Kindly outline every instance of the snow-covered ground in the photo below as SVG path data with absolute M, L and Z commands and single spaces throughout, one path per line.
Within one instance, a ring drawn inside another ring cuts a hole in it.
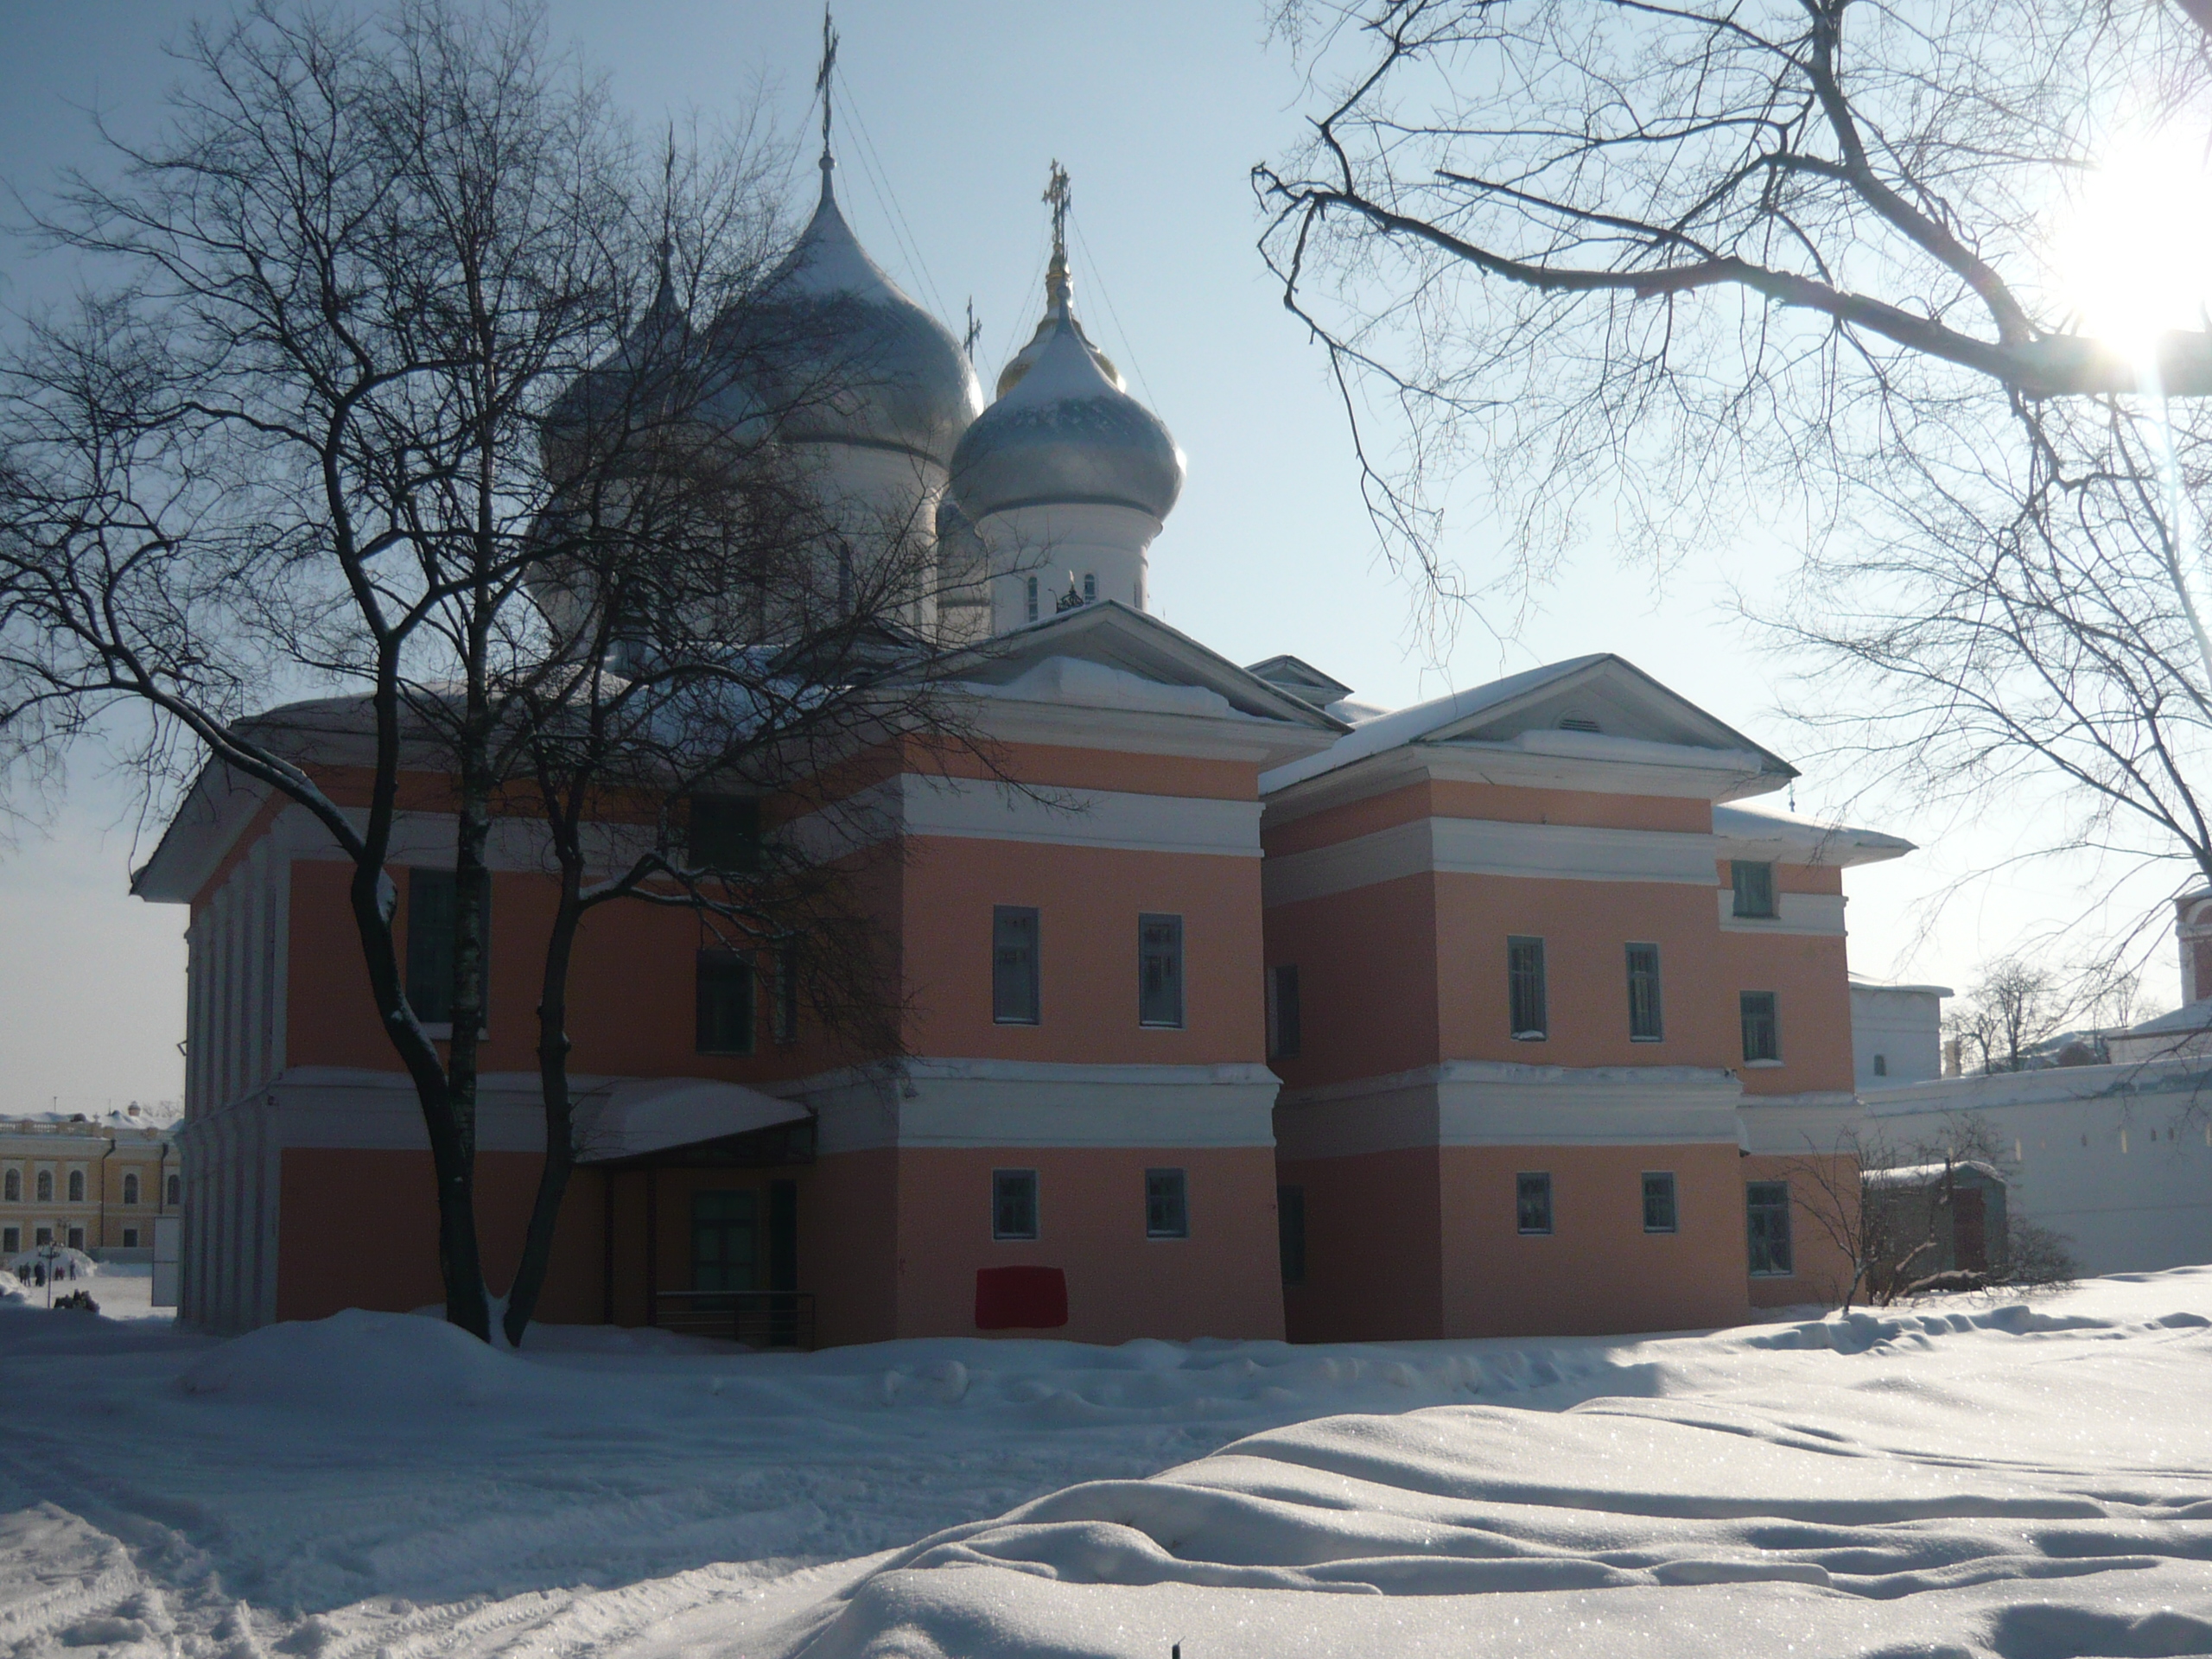
M 178 1333 L 145 1308 L 143 1275 L 101 1275 L 90 1287 L 122 1319 L 0 1301 L 0 1382 L 15 1415 L 0 1444 L 0 1645 L 25 1655 L 93 1646 L 233 1659 L 406 1659 L 515 1652 L 770 1655 L 1993 1655 L 2012 1659 L 2212 1652 L 2212 1268 L 2109 1279 L 2031 1305 L 1962 1302 L 1671 1338 L 1345 1345 L 932 1341 L 796 1355 L 748 1355 L 649 1332 L 550 1332 L 523 1357 L 492 1351 L 428 1319 L 357 1313 L 221 1342 Z

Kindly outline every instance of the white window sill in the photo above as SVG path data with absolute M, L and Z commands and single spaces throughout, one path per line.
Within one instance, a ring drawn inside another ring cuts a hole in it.
M 1785 1063 L 1777 1058 L 1768 1059 L 1746 1060 L 1742 1063 L 1744 1069 L 1780 1069 Z

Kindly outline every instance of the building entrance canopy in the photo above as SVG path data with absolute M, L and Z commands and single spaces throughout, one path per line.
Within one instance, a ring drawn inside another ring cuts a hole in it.
M 587 1100 L 582 1109 L 576 1154 L 580 1164 L 611 1163 L 809 1120 L 806 1107 L 731 1083 L 692 1077 L 634 1078 L 614 1084 L 594 1104 Z

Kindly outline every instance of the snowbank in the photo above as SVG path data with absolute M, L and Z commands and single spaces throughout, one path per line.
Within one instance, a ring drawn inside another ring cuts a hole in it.
M 2014 1307 L 1820 1322 L 1729 1339 L 1747 1352 L 1830 1355 L 1828 1376 L 1684 1395 L 1591 1400 L 1555 1415 L 1481 1404 L 1321 1420 L 1263 1433 L 1147 1480 L 1088 1483 L 922 1541 L 886 1562 L 829 1608 L 786 1629 L 785 1650 L 815 1659 L 1071 1653 L 1155 1656 L 1173 1642 L 1190 1653 L 1676 1653 L 1998 1654 L 2006 1658 L 2212 1651 L 2212 1506 L 2209 1318 L 2190 1309 L 2133 1322 Z
M 519 1356 L 492 1351 L 428 1319 L 353 1314 L 219 1342 L 160 1326 L 0 1304 L 0 1388 L 69 1399 L 73 1432 L 17 1436 L 0 1461 L 0 1629 L 12 1651 L 150 1643 L 181 1653 L 322 1655 L 837 1656 L 1217 1655 L 1913 1655 L 2032 1659 L 2205 1650 L 2212 1623 L 2212 1270 L 2107 1278 L 2031 1305 L 1958 1300 L 1683 1337 L 1341 1345 L 938 1340 L 759 1356 L 662 1332 L 543 1331 Z
M 255 1404 L 412 1415 L 455 1407 L 527 1406 L 530 1397 L 547 1391 L 543 1373 L 440 1320 L 352 1309 L 319 1321 L 283 1323 L 264 1327 L 218 1346 L 185 1368 L 177 1382 L 188 1395 L 218 1394 Z

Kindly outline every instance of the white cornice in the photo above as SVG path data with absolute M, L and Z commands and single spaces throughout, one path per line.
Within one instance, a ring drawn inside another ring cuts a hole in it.
M 1644 831 L 1431 817 L 1330 845 L 1267 859 L 1262 868 L 1265 902 L 1270 906 L 1311 899 L 1420 873 L 1484 874 L 1525 878 L 1649 882 L 1713 887 L 1717 878 L 1712 837 L 1683 832 Z
M 133 874 L 130 890 L 137 897 L 155 903 L 190 903 L 200 892 L 270 793 L 269 786 L 238 774 L 215 762 L 205 765 L 147 862 Z
M 963 703 L 982 736 L 1006 742 L 1249 762 L 1262 769 L 1327 747 L 1334 734 L 1309 728 L 1243 716 L 1214 717 L 976 697 Z
M 969 839 L 1260 859 L 1260 805 L 1255 801 L 1077 789 L 1033 789 L 993 781 L 906 773 L 803 816 L 780 833 L 810 859 L 827 861 L 893 837 Z
M 802 1099 L 818 1111 L 819 1151 L 826 1155 L 880 1148 L 1106 1148 L 1272 1147 L 1272 1109 L 1279 1084 L 1264 1065 L 1051 1065 L 977 1059 L 922 1058 L 892 1068 L 864 1070 L 778 1084 L 773 1091 Z
M 1603 794 L 1695 799 L 1718 803 L 1772 791 L 1784 786 L 1787 776 L 1711 766 L 1700 759 L 1719 752 L 1684 749 L 1685 764 L 1663 765 L 1640 759 L 1610 759 L 1552 753 L 1503 744 L 1414 742 L 1384 751 L 1311 779 L 1269 791 L 1262 779 L 1271 830 L 1332 807 L 1426 779 Z
M 1705 1068 L 1561 1068 L 1453 1060 L 1412 1071 L 1284 1094 L 1274 1114 L 1279 1151 L 1286 1161 L 1442 1147 L 1740 1144 L 1740 1084 L 1727 1071 Z

